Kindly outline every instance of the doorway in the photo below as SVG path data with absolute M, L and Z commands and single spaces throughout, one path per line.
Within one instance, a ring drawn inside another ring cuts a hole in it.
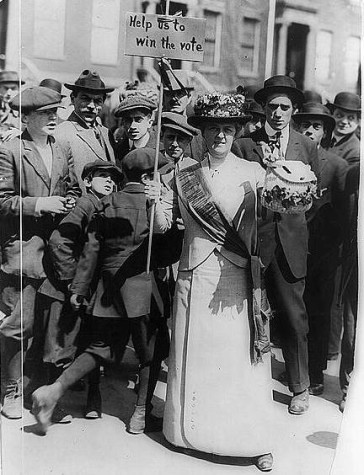
M 295 23 L 292 23 L 288 28 L 287 46 L 286 67 L 286 74 L 295 80 L 297 87 L 302 90 L 304 89 L 305 65 L 306 59 L 307 37 L 309 30 L 309 26 Z

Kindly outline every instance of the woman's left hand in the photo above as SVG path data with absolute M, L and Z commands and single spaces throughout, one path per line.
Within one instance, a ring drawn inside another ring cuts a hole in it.
M 153 180 L 152 180 L 145 182 L 145 189 L 144 191 L 150 201 L 155 202 L 159 200 L 161 193 L 161 183 L 157 181 Z

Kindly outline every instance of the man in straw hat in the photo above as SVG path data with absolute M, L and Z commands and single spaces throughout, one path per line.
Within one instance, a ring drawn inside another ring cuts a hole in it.
M 107 88 L 97 72 L 92 72 L 89 70 L 84 70 L 74 84 L 65 83 L 65 87 L 71 91 L 71 101 L 75 109 L 68 118 L 57 128 L 56 137 L 66 141 L 70 144 L 74 158 L 75 164 L 75 172 L 81 188 L 84 193 L 86 192 L 84 183 L 80 176 L 85 165 L 98 159 L 115 162 L 114 153 L 109 137 L 109 132 L 107 128 L 102 126 L 99 116 L 107 93 L 113 91 L 113 88 Z
M 317 145 L 319 158 L 322 194 L 307 214 L 309 235 L 309 251 L 305 293 L 304 295 L 309 321 L 309 329 L 308 342 L 309 356 L 310 394 L 319 395 L 324 392 L 324 376 L 323 372 L 327 366 L 327 359 L 330 325 L 331 306 L 334 298 L 335 277 L 339 263 L 339 252 L 343 237 L 343 227 L 342 223 L 345 180 L 348 164 L 344 159 L 325 149 L 331 141 L 331 136 L 335 126 L 335 121 L 325 106 L 320 103 L 304 103 L 300 112 L 291 116 L 299 132 L 308 137 Z
M 278 214 L 264 208 L 259 225 L 260 253 L 264 266 L 268 297 L 278 314 L 276 323 L 279 328 L 289 387 L 293 395 L 288 409 L 291 414 L 298 415 L 305 413 L 309 407 L 309 399 L 308 348 L 307 343 L 308 319 L 303 297 L 307 267 L 308 241 L 307 222 L 304 214 Z M 263 149 L 278 150 L 281 159 L 298 160 L 310 165 L 318 178 L 319 169 L 316 145 L 309 139 L 294 131 L 290 126 L 292 114 L 303 102 L 303 94 L 296 86 L 295 81 L 288 76 L 278 75 L 265 80 L 264 87 L 255 93 L 254 99 L 263 106 L 266 116 L 265 126 L 247 138 L 237 139 L 233 151 L 244 159 L 257 161 L 266 168 Z
M 333 103 L 329 105 L 336 123 L 331 144 L 332 151 L 346 160 L 351 165 L 358 161 L 360 157 L 360 142 L 356 134 L 358 128 L 360 123 L 361 103 L 359 95 L 349 92 L 341 92 L 336 95 Z
M 22 418 L 22 363 L 29 339 L 32 335 L 35 316 L 36 292 L 46 275 L 43 265 L 44 249 L 50 235 L 60 218 L 70 211 L 75 205 L 75 199 L 81 194 L 73 170 L 73 158 L 69 147 L 60 143 L 53 137 L 57 123 L 57 108 L 60 107 L 61 94 L 47 88 L 36 86 L 25 90 L 11 101 L 11 107 L 21 111 L 26 128 L 21 137 L 16 137 L 0 150 L 0 200 L 2 263 L 0 273 L 0 301 L 2 312 L 6 314 L 0 326 L 2 361 L 5 383 L 5 392 L 2 413 L 10 419 Z M 19 217 L 22 213 L 22 230 L 19 229 Z
M 18 112 L 10 107 L 9 103 L 18 93 L 20 85 L 24 84 L 24 81 L 21 81 L 16 71 L 9 71 L 5 70 L 0 72 L 0 143 L 3 139 L 3 137 L 9 130 L 16 129 L 20 129 L 21 124 Z

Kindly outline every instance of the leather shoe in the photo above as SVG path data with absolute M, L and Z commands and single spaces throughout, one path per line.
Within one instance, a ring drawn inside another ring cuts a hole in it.
M 314 383 L 312 384 L 311 384 L 308 390 L 310 395 L 318 396 L 324 393 L 324 384 L 320 383 Z
M 256 465 L 257 467 L 260 471 L 267 472 L 272 470 L 273 462 L 273 457 L 271 453 L 269 453 L 261 456 L 257 457 L 256 461 Z
M 295 415 L 301 415 L 307 412 L 309 408 L 309 393 L 308 389 L 307 389 L 302 392 L 303 393 L 296 394 L 292 397 L 288 410 L 289 413 Z

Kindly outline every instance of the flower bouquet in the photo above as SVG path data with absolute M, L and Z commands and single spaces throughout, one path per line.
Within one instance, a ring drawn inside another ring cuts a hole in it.
M 312 207 L 313 199 L 317 197 L 317 179 L 310 166 L 300 161 L 287 161 L 279 160 L 270 164 L 267 168 L 262 195 L 262 205 L 275 212 L 287 214 L 294 214 L 303 213 L 307 211 Z

